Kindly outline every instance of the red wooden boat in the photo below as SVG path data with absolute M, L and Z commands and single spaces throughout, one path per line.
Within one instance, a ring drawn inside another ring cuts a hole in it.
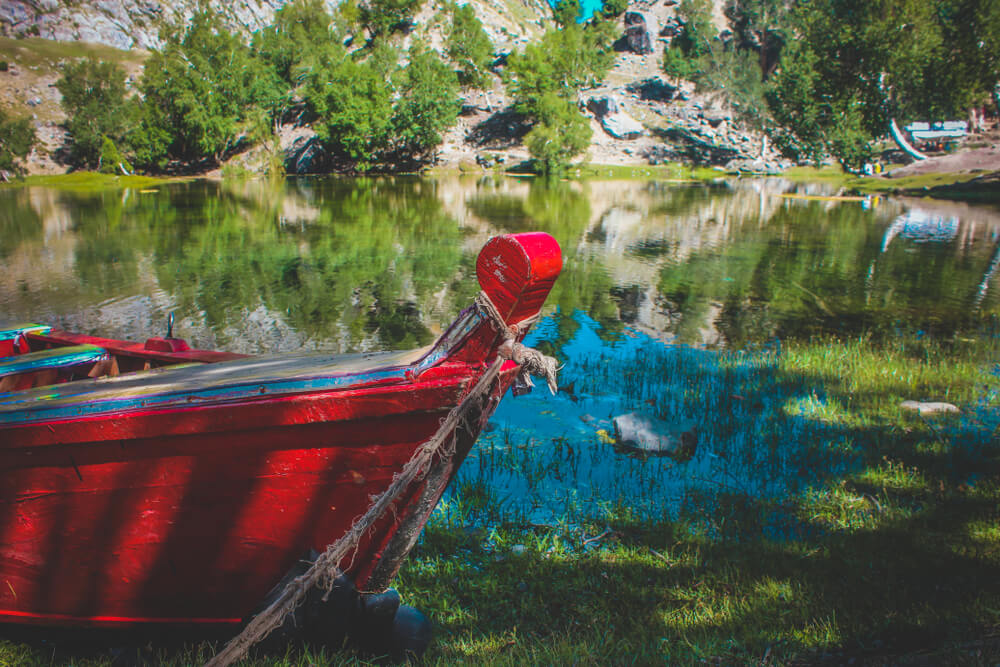
M 237 624 L 250 615 L 298 560 L 340 538 L 371 503 L 497 357 L 504 335 L 480 307 L 468 308 L 435 344 L 418 352 L 332 356 L 321 354 L 255 357 L 193 349 L 170 335 L 140 344 L 68 333 L 33 324 L 0 330 L 0 621 L 71 626 L 132 626 L 138 624 Z M 455 455 L 437 458 L 428 475 L 408 488 L 393 510 L 377 521 L 342 569 L 359 591 L 380 591 L 388 585 L 483 424 L 518 372 L 515 363 L 507 360 L 489 391 L 489 401 L 473 421 L 454 431 Z M 477 272 L 481 287 L 508 326 L 536 316 L 561 268 L 560 247 L 545 233 L 494 237 L 479 254 Z

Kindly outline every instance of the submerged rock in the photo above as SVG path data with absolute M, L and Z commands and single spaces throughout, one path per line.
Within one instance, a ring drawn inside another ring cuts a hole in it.
M 640 412 L 634 412 L 615 417 L 613 421 L 617 448 L 624 451 L 656 456 L 668 456 L 679 461 L 687 461 L 694 455 L 697 445 L 698 435 L 696 426 L 685 424 L 680 427 L 670 428 L 664 421 Z
M 912 400 L 905 400 L 900 405 L 901 409 L 918 412 L 920 415 L 947 414 L 958 414 L 962 411 L 958 407 L 952 404 L 944 402 L 923 402 Z

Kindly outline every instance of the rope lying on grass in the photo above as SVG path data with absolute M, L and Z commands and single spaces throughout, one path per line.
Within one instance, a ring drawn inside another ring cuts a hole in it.
M 446 443 L 451 442 L 453 452 L 456 428 L 465 418 L 473 406 L 481 406 L 504 362 L 509 359 L 520 365 L 519 376 L 533 387 L 528 372 L 545 377 L 550 390 L 555 394 L 557 364 L 555 360 L 516 342 L 516 337 L 538 317 L 508 327 L 485 292 L 476 297 L 476 303 L 505 340 L 499 348 L 497 358 L 479 379 L 463 401 L 449 412 L 434 435 L 417 449 L 411 458 L 394 477 L 390 485 L 356 521 L 344 536 L 328 546 L 305 573 L 289 582 L 272 603 L 249 622 L 242 632 L 227 643 L 223 650 L 206 663 L 205 667 L 225 667 L 244 657 L 250 649 L 282 625 L 286 617 L 298 607 L 313 588 L 318 586 L 329 592 L 340 573 L 339 563 L 357 548 L 364 535 L 391 507 L 400 495 L 414 482 L 426 476 L 436 455 L 445 453 Z

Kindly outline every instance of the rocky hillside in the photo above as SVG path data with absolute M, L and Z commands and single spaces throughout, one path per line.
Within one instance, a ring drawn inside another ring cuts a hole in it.
M 763 137 L 742 123 L 723 97 L 696 94 L 691 85 L 665 79 L 661 73 L 662 50 L 677 31 L 676 0 L 635 0 L 619 21 L 618 57 L 614 68 L 601 86 L 581 93 L 581 110 L 591 118 L 594 139 L 584 158 L 599 164 L 645 165 L 668 161 L 691 161 L 759 171 L 775 171 L 782 165 Z M 5 0 L 0 5 L 0 60 L 9 61 L 9 70 L 0 72 L 0 106 L 14 115 L 27 115 L 33 118 L 41 144 L 28 160 L 28 170 L 37 174 L 66 171 L 59 157 L 66 135 L 60 124 L 65 120 L 54 85 L 63 62 L 90 54 L 122 63 L 135 81 L 149 50 L 159 47 L 159 31 L 164 25 L 183 23 L 199 4 L 194 0 L 167 3 L 154 0 Z M 444 168 L 484 169 L 498 162 L 515 165 L 529 157 L 520 140 L 526 129 L 511 111 L 499 76 L 495 76 L 492 91 L 469 93 L 457 125 L 447 134 L 437 156 L 437 165 Z M 499 56 L 521 48 L 553 25 L 547 0 L 470 0 Z M 284 0 L 209 1 L 234 30 L 247 34 L 269 23 Z M 286 127 L 279 133 L 289 171 L 309 171 L 316 145 L 308 127 Z M 427 39 L 434 46 L 441 48 L 440 22 L 435 20 L 445 5 L 439 0 L 428 0 L 417 18 L 414 32 L 402 38 L 403 49 L 415 36 Z M 233 158 L 238 167 L 256 170 L 260 153 L 253 151 Z M 724 27 L 720 0 L 715 0 L 717 28 Z
M 158 48 L 161 44 L 158 31 L 165 26 L 183 24 L 201 6 L 206 5 L 222 17 L 232 30 L 249 34 L 271 23 L 275 13 L 287 0 L 182 0 L 170 2 L 155 0 L 3 0 L 0 4 L 0 34 L 10 37 L 40 37 L 44 39 L 65 42 L 78 41 L 105 45 L 124 50 Z M 544 0 L 473 0 L 478 14 L 497 44 L 524 39 L 545 25 L 550 13 Z M 336 0 L 325 0 L 331 10 L 340 3 Z

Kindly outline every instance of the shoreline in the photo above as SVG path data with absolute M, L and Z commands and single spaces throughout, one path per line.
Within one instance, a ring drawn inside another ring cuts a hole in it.
M 978 203 L 1000 203 L 1000 170 L 983 173 L 953 172 L 926 172 L 894 178 L 883 176 L 857 176 L 843 172 L 837 167 L 795 167 L 778 174 L 762 174 L 731 171 L 682 163 L 672 163 L 657 165 L 610 165 L 591 163 L 573 166 L 560 176 L 560 180 L 654 180 L 678 183 L 702 183 L 731 178 L 756 178 L 785 179 L 795 183 L 823 183 L 839 189 L 836 195 L 845 197 L 879 195 L 917 197 Z M 212 172 L 181 176 L 111 175 L 87 171 L 78 171 L 62 174 L 34 174 L 0 185 L 0 189 L 39 186 L 78 191 L 129 188 L 155 187 L 164 184 L 204 179 L 219 180 L 218 174 Z M 493 175 L 517 178 L 540 178 L 537 174 L 494 169 L 471 171 L 450 168 L 440 169 L 431 168 L 421 172 L 393 173 L 370 175 L 365 177 L 478 177 Z M 220 180 L 240 180 L 272 177 L 255 174 Z M 343 176 L 339 174 L 311 174 L 306 177 Z M 284 178 L 296 176 L 288 173 Z

